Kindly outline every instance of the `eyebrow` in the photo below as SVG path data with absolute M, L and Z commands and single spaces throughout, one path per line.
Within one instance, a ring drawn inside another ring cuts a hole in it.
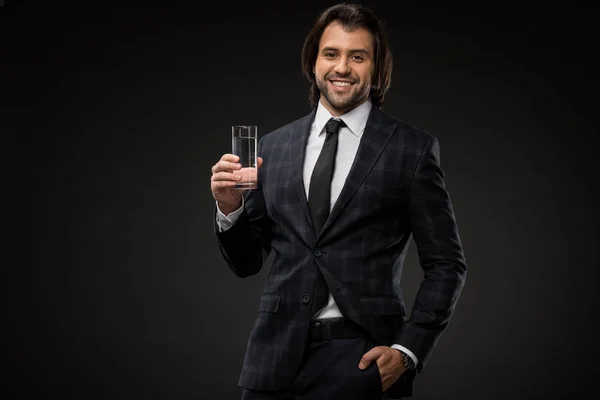
M 366 49 L 362 49 L 353 49 L 349 50 L 349 53 L 360 53 L 364 54 L 369 55 L 369 53 Z M 336 48 L 332 47 L 324 47 L 321 51 L 321 52 L 330 51 L 340 51 Z

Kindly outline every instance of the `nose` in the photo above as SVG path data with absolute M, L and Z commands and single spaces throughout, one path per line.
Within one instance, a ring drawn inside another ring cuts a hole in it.
M 335 65 L 334 70 L 337 74 L 344 75 L 349 74 L 350 70 L 347 57 L 339 57 L 338 61 Z

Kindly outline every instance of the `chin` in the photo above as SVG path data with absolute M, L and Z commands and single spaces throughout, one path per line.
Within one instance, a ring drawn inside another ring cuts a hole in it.
M 358 104 L 358 101 L 355 99 L 350 99 L 350 100 L 342 102 L 334 101 L 335 102 L 330 102 L 331 105 L 337 109 L 341 110 L 345 110 L 353 108 L 354 105 Z

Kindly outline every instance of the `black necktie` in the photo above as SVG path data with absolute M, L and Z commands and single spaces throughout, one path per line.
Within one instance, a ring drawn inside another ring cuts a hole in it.
M 340 127 L 347 125 L 342 121 L 331 118 L 326 125 L 326 138 L 323 147 L 316 163 L 311 177 L 309 189 L 309 207 L 316 235 L 318 235 L 323 227 L 330 213 L 330 191 L 338 140 L 338 134 Z M 313 314 L 323 308 L 327 303 L 329 291 L 326 283 L 320 270 L 318 270 L 313 297 L 313 304 L 312 308 Z

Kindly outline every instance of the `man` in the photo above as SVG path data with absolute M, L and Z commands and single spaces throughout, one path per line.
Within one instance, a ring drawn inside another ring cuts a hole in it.
M 240 166 L 235 156 L 226 153 L 212 168 L 211 188 L 216 204 L 215 227 L 221 252 L 233 272 L 242 278 L 257 273 L 271 250 L 275 255 L 248 344 L 239 382 L 243 389 L 242 399 L 385 399 L 411 396 L 414 375 L 421 371 L 450 318 L 464 284 L 466 267 L 453 210 L 439 163 L 439 146 L 436 137 L 388 116 L 380 110 L 391 81 L 392 59 L 381 23 L 369 10 L 357 5 L 340 4 L 324 11 L 307 37 L 302 52 L 302 67 L 311 84 L 311 99 L 314 109 L 310 114 L 262 137 L 258 147 L 259 186 L 244 196 L 234 188 Z M 404 302 L 393 276 L 399 277 L 411 234 L 415 240 L 424 276 L 409 319 L 405 320 Z

